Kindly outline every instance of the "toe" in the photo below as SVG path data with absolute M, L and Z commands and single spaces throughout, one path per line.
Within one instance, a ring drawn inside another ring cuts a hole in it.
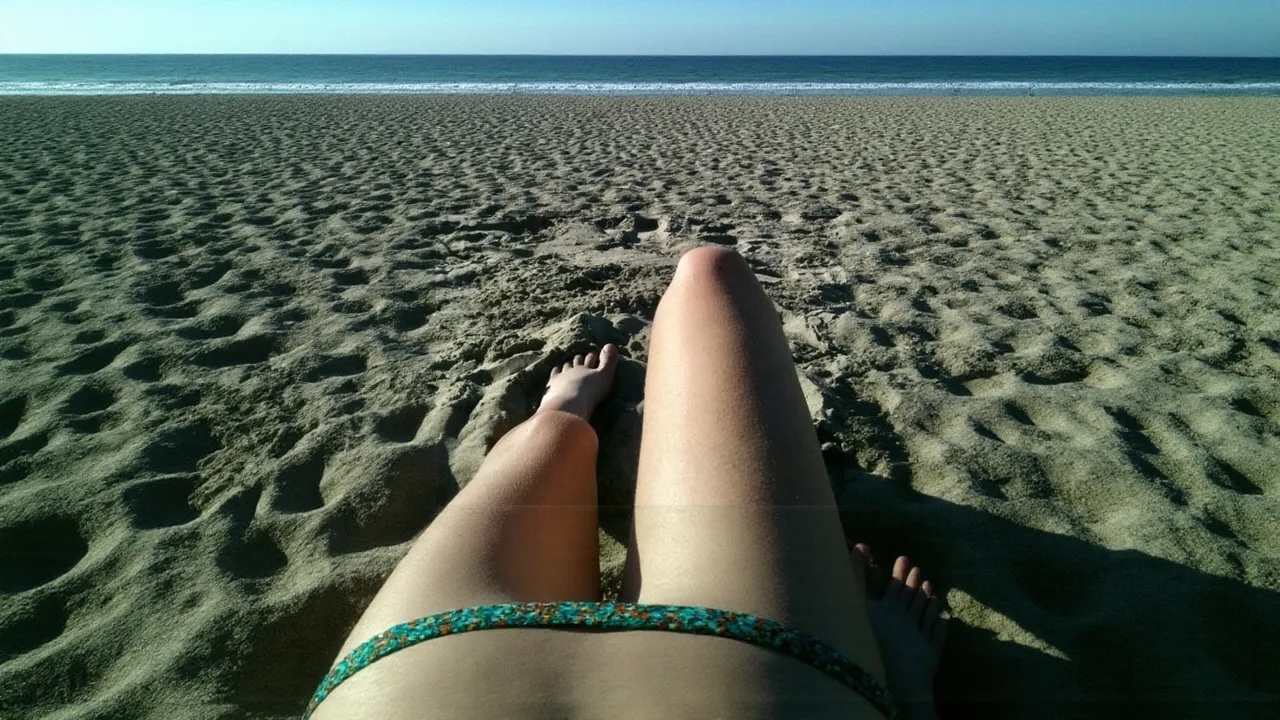
M 911 602 L 908 608 L 908 613 L 912 620 L 918 624 L 920 623 L 924 612 L 930 600 L 924 592 L 921 590 L 913 593 Z
M 908 558 L 904 556 L 900 556 L 896 560 L 892 570 L 891 577 L 883 598 L 894 601 L 901 601 L 904 594 L 911 592 L 905 585 L 905 581 L 909 573 L 910 567 L 910 562 Z
M 922 580 L 922 573 L 918 567 L 912 567 L 905 581 L 906 586 L 914 591 L 915 590 L 920 587 Z
M 914 588 L 910 588 L 906 582 L 911 576 L 911 561 L 908 556 L 900 556 L 893 564 L 893 573 L 887 591 L 884 591 L 884 596 L 895 602 L 911 602 L 911 592 L 914 592 Z
M 948 622 L 946 618 L 939 617 L 934 624 L 931 633 L 930 642 L 936 651 L 941 649 L 945 641 Z
M 583 355 L 575 355 L 572 362 L 574 367 L 580 367 L 584 365 L 585 359 Z
M 901 556 L 896 559 L 892 572 L 893 579 L 905 582 L 911 568 L 910 559 L 906 556 Z
M 853 565 L 855 576 L 864 589 L 866 586 L 866 575 L 871 563 L 871 554 L 868 546 L 864 544 L 855 544 L 851 551 L 851 558 Z
M 550 374 L 551 378 L 557 377 L 562 371 L 561 367 L 552 367 Z
M 903 593 L 908 591 L 902 581 L 892 577 L 888 582 L 884 593 L 881 599 L 896 603 L 901 602 Z
M 613 368 L 617 361 L 618 351 L 616 346 L 612 344 L 606 344 L 602 349 L 600 355 L 600 369 L 607 371 Z
M 938 619 L 942 608 L 942 601 L 937 597 L 931 597 L 928 602 L 920 626 L 926 637 L 931 637 L 936 627 L 937 623 L 946 621 Z
M 585 366 L 594 369 L 598 367 L 598 358 L 595 352 L 591 352 L 586 355 L 585 360 Z
M 863 565 L 865 567 L 870 567 L 872 560 L 872 555 L 868 545 L 862 543 L 858 543 L 853 546 L 851 555 L 855 563 Z

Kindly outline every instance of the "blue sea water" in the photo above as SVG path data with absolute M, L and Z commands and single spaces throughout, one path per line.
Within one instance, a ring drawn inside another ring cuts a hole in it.
M 336 94 L 428 93 L 851 95 L 870 94 L 1155 94 L 1160 95 L 1221 94 L 1280 95 L 1280 58 L 1034 57 L 929 57 L 643 56 L 136 55 L 0 55 L 0 94 L 80 95 L 101 94 L 331 93 Z

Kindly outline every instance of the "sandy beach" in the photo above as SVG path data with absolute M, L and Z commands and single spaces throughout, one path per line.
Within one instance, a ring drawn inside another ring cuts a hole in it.
M 0 98 L 0 718 L 287 718 L 299 715 L 348 630 L 411 540 L 473 475 L 491 443 L 530 413 L 553 363 L 608 341 L 625 349 L 616 396 L 597 413 L 604 591 L 615 593 L 626 549 L 652 315 L 680 253 L 703 242 L 730 246 L 745 256 L 782 313 L 850 541 L 866 541 L 881 557 L 907 553 L 948 590 L 953 621 L 938 688 L 943 717 L 1276 718 L 1280 701 L 1280 98 L 146 97 Z

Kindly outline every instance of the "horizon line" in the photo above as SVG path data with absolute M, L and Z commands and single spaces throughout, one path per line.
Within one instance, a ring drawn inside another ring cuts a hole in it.
M 877 53 L 869 54 L 841 54 L 807 53 L 801 54 L 771 53 L 765 54 L 731 53 L 660 54 L 654 53 L 633 54 L 575 53 L 429 53 L 285 52 L 34 52 L 22 53 L 0 52 L 0 57 L 33 57 L 118 56 L 123 57 L 160 56 L 251 57 L 259 56 L 370 57 L 502 57 L 631 58 L 640 57 L 663 58 L 726 58 L 730 57 L 759 58 L 775 57 L 782 58 L 864 58 L 879 57 L 890 58 L 923 57 L 946 58 L 1084 58 L 1115 59 L 1119 58 L 1184 59 L 1280 60 L 1280 55 L 1176 55 L 1154 54 L 1121 55 L 1111 54 L 1072 54 L 1066 53 L 1044 54 L 1012 53 L 1001 54 L 951 53 L 907 54 Z

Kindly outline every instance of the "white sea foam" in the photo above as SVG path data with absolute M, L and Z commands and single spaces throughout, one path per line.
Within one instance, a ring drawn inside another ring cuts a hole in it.
M 1010 95 L 1021 94 L 1240 94 L 1263 95 L 1280 94 L 1280 82 L 1234 83 L 1100 82 L 997 82 L 752 83 L 748 82 L 646 83 L 561 82 L 497 83 L 333 83 L 223 82 L 212 83 L 100 82 L 0 82 L 0 95 L 117 95 L 158 94 L 175 95 L 220 94 L 559 94 L 586 95 L 777 95 L 976 94 Z

